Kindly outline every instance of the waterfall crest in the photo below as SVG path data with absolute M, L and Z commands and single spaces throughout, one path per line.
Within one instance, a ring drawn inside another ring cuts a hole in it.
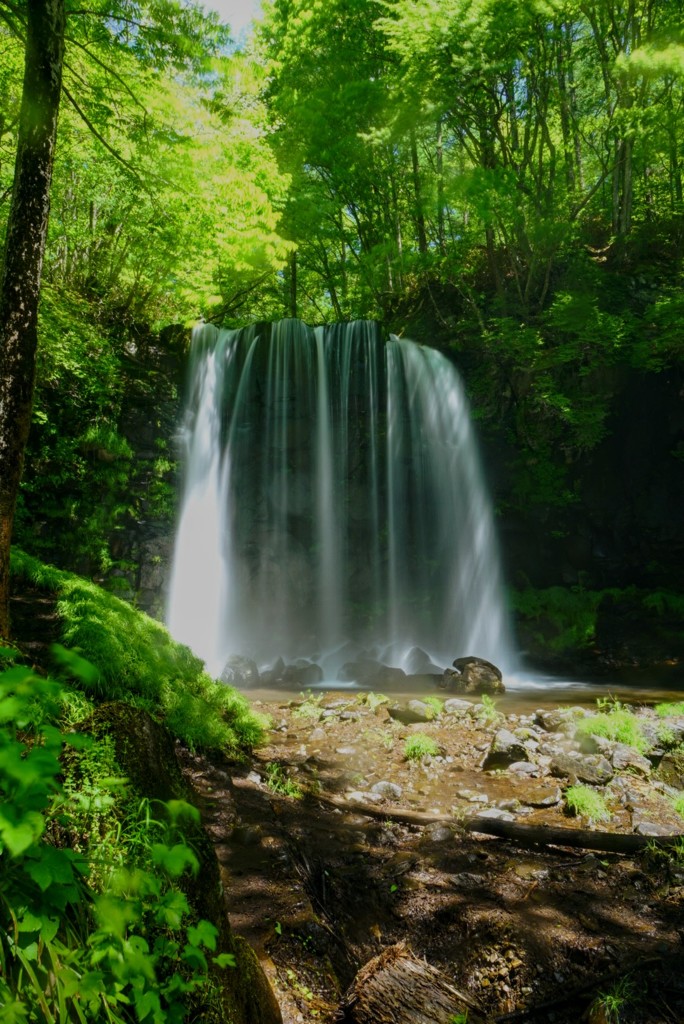
M 184 430 L 185 477 L 170 586 L 167 619 L 171 633 L 205 659 L 209 672 L 219 674 L 228 655 L 243 654 L 263 665 L 276 657 L 321 659 L 337 649 L 371 650 L 387 664 L 399 665 L 414 645 L 426 651 L 436 664 L 448 665 L 454 657 L 475 654 L 506 667 L 511 665 L 511 644 L 491 508 L 484 485 L 466 399 L 457 371 L 441 353 L 395 337 L 383 344 L 377 324 L 364 321 L 313 329 L 294 319 L 230 332 L 205 325 L 194 331 L 189 395 Z

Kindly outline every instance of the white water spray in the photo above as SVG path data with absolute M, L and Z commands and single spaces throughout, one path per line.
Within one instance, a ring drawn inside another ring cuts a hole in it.
M 297 320 L 231 332 L 205 326 L 195 331 L 193 372 L 186 422 L 186 474 L 168 603 L 169 630 L 206 660 L 209 670 L 218 675 L 228 655 L 245 654 L 262 664 L 276 657 L 320 659 L 334 648 L 365 650 L 398 665 L 408 650 L 417 645 L 443 666 L 458 656 L 476 654 L 509 668 L 513 660 L 490 503 L 484 487 L 464 391 L 453 365 L 437 351 L 397 338 L 383 345 L 376 325 L 364 322 L 311 330 Z

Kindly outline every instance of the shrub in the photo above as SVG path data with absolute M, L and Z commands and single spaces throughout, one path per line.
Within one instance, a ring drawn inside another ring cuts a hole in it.
M 60 706 L 60 686 L 16 665 L 0 673 L 0 999 L 4 1024 L 24 1024 L 33 1021 L 128 1024 L 147 1018 L 154 1024 L 186 1021 L 191 1002 L 206 1009 L 210 988 L 208 954 L 216 950 L 217 929 L 209 921 L 193 919 L 187 899 L 177 883 L 184 873 L 197 871 L 198 860 L 178 830 L 184 818 L 198 819 L 197 810 L 178 800 L 165 805 L 164 821 L 154 822 L 130 810 L 121 786 L 106 775 L 117 768 L 110 748 L 74 734 L 63 734 L 53 721 Z M 220 967 L 235 965 L 232 953 L 210 958 Z M 64 766 L 59 760 L 67 743 L 75 750 Z M 69 785 L 70 773 L 76 770 L 83 785 Z M 68 838 L 75 838 L 78 849 L 65 848 Z

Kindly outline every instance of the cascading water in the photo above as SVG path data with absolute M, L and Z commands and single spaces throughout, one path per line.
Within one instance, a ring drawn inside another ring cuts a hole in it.
M 335 651 L 368 650 L 388 664 L 400 665 L 410 649 L 418 645 L 438 664 L 447 665 L 457 656 L 475 654 L 510 668 L 511 647 L 491 511 L 483 482 L 463 388 L 455 368 L 438 352 L 395 337 L 383 345 L 377 325 L 366 321 L 312 330 L 296 320 L 226 332 L 205 324 L 193 337 L 192 377 L 185 430 L 186 474 L 168 603 L 168 624 L 172 634 L 206 660 L 209 671 L 219 674 L 228 655 L 243 654 L 263 664 L 276 657 L 321 659 Z

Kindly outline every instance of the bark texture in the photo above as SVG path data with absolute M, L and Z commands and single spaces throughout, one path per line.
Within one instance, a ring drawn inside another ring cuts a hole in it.
M 9 638 L 9 557 L 14 515 L 32 409 L 37 341 L 37 317 L 42 267 L 49 215 L 50 193 L 61 85 L 64 47 L 65 13 L 64 0 L 28 0 L 24 79 L 13 190 L 6 237 L 4 264 L 0 286 L 0 638 Z
M 417 958 L 401 943 L 388 948 L 364 965 L 357 974 L 345 998 L 340 1019 L 348 1024 L 451 1024 L 455 1016 L 468 1007 L 469 1017 L 474 1022 L 483 1019 L 470 1001 L 449 984 L 440 972 L 424 961 Z

